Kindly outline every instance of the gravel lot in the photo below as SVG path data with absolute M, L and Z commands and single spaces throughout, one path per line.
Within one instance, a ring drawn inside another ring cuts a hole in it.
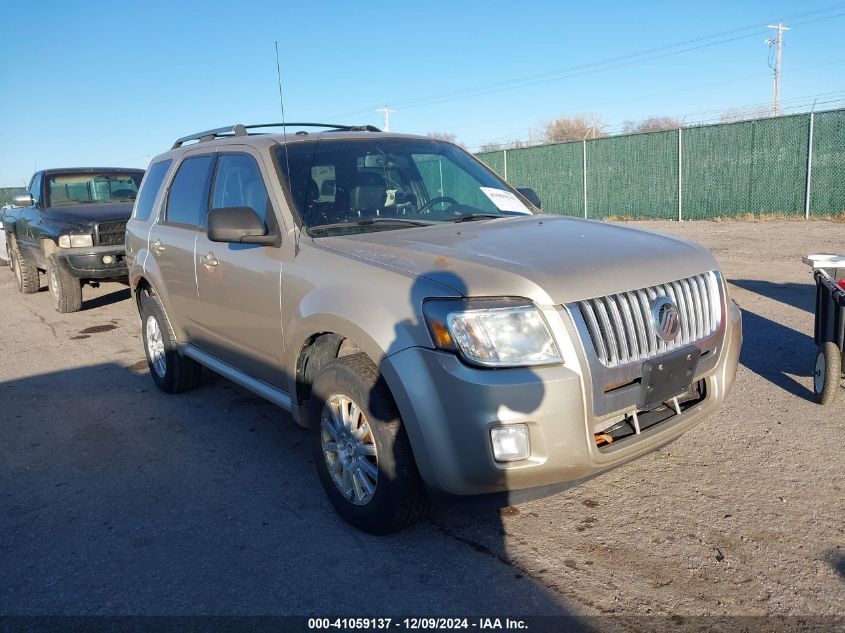
M 201 389 L 175 397 L 158 392 L 147 374 L 137 320 L 127 290 L 118 284 L 87 291 L 83 312 L 64 316 L 53 311 L 46 289 L 34 296 L 18 295 L 8 267 L 0 271 L 0 614 L 508 614 L 845 615 L 845 557 L 842 447 L 845 443 L 845 397 L 826 409 L 811 402 L 814 285 L 799 257 L 810 252 L 845 252 L 845 223 L 816 222 L 641 222 L 636 225 L 700 241 L 714 251 L 744 312 L 745 343 L 736 384 L 723 410 L 668 447 L 558 496 L 493 513 L 438 509 L 430 520 L 398 535 L 376 539 L 349 528 L 334 515 L 315 476 L 303 432 L 287 414 L 221 378 L 208 375 Z

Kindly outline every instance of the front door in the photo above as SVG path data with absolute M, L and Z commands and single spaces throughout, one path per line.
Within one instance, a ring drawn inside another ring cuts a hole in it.
M 255 377 L 285 390 L 289 386 L 281 373 L 283 346 L 280 299 L 281 277 L 281 261 L 280 248 L 250 244 L 212 242 L 203 234 L 197 238 L 195 262 L 199 300 L 202 310 L 196 337 L 197 343 L 213 355 Z M 234 207 L 251 207 L 266 224 L 274 225 L 277 221 L 269 196 L 259 156 L 246 147 L 219 153 L 211 194 L 211 208 Z
M 204 225 L 208 203 L 211 170 L 215 157 L 214 153 L 186 157 L 180 165 L 169 187 L 162 215 L 149 232 L 149 251 L 164 283 L 159 289 L 169 318 L 183 342 L 192 343 L 197 331 L 197 314 L 201 313 L 197 298 L 196 272 L 194 262 L 195 247 L 198 237 L 204 234 Z

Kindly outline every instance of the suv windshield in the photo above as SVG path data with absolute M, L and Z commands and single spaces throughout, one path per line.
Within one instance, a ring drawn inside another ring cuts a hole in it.
M 47 189 L 49 206 L 59 206 L 100 203 L 129 203 L 135 199 L 143 174 L 137 173 L 103 172 L 105 173 L 84 173 L 76 174 L 68 173 L 48 175 L 48 185 Z
M 325 139 L 292 142 L 277 149 L 277 158 L 283 174 L 289 172 L 291 193 L 300 218 L 310 234 L 316 237 L 357 232 L 401 228 L 437 223 L 486 219 L 533 213 L 527 204 L 500 180 L 463 151 L 451 144 L 425 139 Z

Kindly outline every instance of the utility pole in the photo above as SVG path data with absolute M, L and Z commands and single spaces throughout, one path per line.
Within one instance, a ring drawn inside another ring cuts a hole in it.
M 528 145 L 529 147 L 533 145 L 532 132 L 532 126 L 530 122 L 529 121 L 528 128 Z
M 384 116 L 384 132 L 390 132 L 390 113 L 396 110 L 389 108 L 386 104 L 384 107 L 376 110 L 378 112 L 382 112 Z
M 782 45 L 783 41 L 783 31 L 790 29 L 779 22 L 777 25 L 767 25 L 767 28 L 773 29 L 777 31 L 777 35 L 776 39 L 767 39 L 765 42 L 770 46 L 776 46 L 776 59 L 774 69 L 773 106 L 773 116 L 779 116 L 781 112 L 780 107 L 780 98 L 781 86 L 780 82 L 781 76 Z

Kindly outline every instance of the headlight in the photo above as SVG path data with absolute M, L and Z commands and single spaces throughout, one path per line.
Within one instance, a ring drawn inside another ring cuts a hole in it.
M 425 302 L 423 308 L 432 337 L 437 347 L 458 352 L 470 363 L 492 367 L 516 367 L 562 363 L 562 358 L 548 326 L 540 310 L 532 303 L 524 299 L 503 298 L 501 299 L 445 300 L 432 299 Z
M 93 237 L 89 234 L 71 234 L 69 235 L 62 235 L 59 237 L 58 244 L 60 248 L 72 248 L 93 247 Z

